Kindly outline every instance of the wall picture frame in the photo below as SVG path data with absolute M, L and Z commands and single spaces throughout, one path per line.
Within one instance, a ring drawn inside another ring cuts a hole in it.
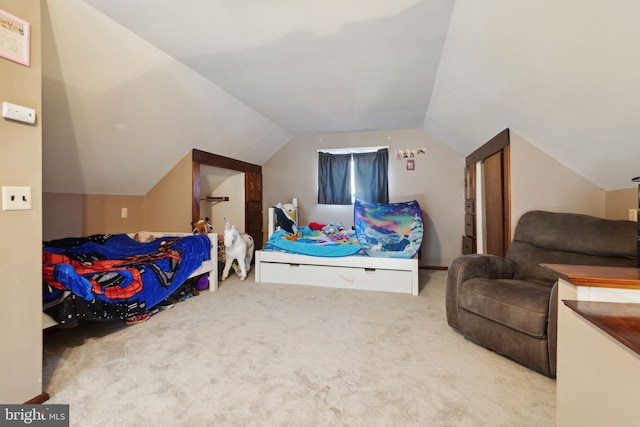
M 407 159 L 406 170 L 411 171 L 415 170 L 415 162 L 413 159 L 409 159 L 408 161 Z
M 0 10 L 0 57 L 4 58 L 29 67 L 30 65 L 30 23 L 15 16 L 1 9 Z

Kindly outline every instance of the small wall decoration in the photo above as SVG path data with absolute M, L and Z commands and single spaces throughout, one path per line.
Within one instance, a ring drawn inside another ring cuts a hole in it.
M 415 162 L 413 159 L 409 159 L 408 161 L 407 159 L 406 170 L 411 171 L 415 170 Z
M 0 56 L 26 66 L 30 66 L 30 25 L 29 23 L 0 9 Z
M 421 148 L 417 149 L 413 149 L 397 150 L 395 154 L 396 159 L 398 160 L 411 158 L 415 158 L 416 156 L 425 155 L 426 153 L 426 148 Z

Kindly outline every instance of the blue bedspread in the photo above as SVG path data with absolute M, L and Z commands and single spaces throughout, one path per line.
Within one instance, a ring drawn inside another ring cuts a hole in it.
M 362 248 L 359 244 L 339 242 L 332 242 L 321 237 L 316 238 L 304 237 L 292 241 L 283 237 L 291 234 L 284 231 L 276 231 L 269 239 L 263 250 L 279 251 L 319 257 L 341 257 L 355 255 L 362 255 Z
M 162 237 L 148 243 L 138 243 L 125 234 L 117 234 L 98 241 L 87 240 L 76 246 L 61 245 L 57 248 L 54 242 L 43 247 L 43 275 L 44 301 L 50 301 L 66 291 L 70 291 L 66 303 L 57 305 L 51 314 L 60 322 L 70 318 L 80 317 L 97 320 L 101 319 L 124 318 L 152 307 L 176 291 L 203 261 L 210 259 L 210 241 L 206 235 L 195 235 L 183 237 Z

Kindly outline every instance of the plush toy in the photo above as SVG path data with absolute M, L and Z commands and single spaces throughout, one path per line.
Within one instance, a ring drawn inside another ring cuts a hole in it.
M 282 205 L 282 208 L 287 215 L 292 219 L 290 220 L 296 221 L 296 212 L 293 204 L 288 204 L 288 203 Z
M 143 243 L 147 243 L 152 241 L 155 240 L 155 236 L 146 231 L 143 231 L 136 233 L 133 238 L 135 241 Z
M 330 236 L 334 235 L 343 231 L 344 231 L 344 227 L 341 223 L 337 223 L 329 222 L 322 228 L 322 231 L 325 235 Z
M 281 236 L 284 238 L 291 241 L 295 241 L 302 236 L 300 232 L 299 232 L 295 234 L 288 234 Z
M 280 203 L 274 206 L 275 210 L 275 215 L 277 224 L 279 228 L 289 233 L 297 234 L 298 230 L 294 219 L 295 217 L 295 211 L 292 205 L 287 204 L 283 205 Z M 290 212 L 285 209 L 285 205 L 286 206 L 290 207 Z M 293 213 L 293 219 L 290 213 Z
M 225 266 L 221 278 L 223 281 L 227 278 L 232 265 L 233 260 L 237 260 L 240 268 L 240 280 L 245 280 L 249 271 L 255 248 L 253 238 L 247 234 L 241 234 L 234 225 L 233 225 L 224 218 L 225 226 L 224 236 L 225 254 Z
M 311 222 L 309 225 L 310 230 L 315 231 L 322 231 L 326 224 L 323 224 L 315 222 Z
M 214 228 L 209 222 L 210 221 L 208 217 L 204 218 L 206 219 L 201 219 L 195 223 L 192 222 L 191 224 L 193 228 L 193 234 L 203 234 L 205 235 L 209 233 L 213 232 Z

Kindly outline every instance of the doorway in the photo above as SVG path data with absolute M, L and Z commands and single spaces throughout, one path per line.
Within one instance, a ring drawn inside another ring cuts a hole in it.
M 203 185 L 211 185 L 201 180 L 202 172 L 213 171 L 220 174 L 223 169 L 230 176 L 244 173 L 244 231 L 254 239 L 256 249 L 262 248 L 263 242 L 262 192 L 262 175 L 261 166 L 210 153 L 194 149 L 192 153 L 192 221 L 195 222 L 204 217 L 208 208 L 202 207 L 202 202 L 208 203 L 206 200 L 201 202 Z
M 510 152 L 509 129 L 505 129 L 466 158 L 465 167 L 465 234 L 463 238 L 462 254 L 481 253 L 504 256 L 509 246 L 511 238 L 510 231 L 511 206 L 510 201 Z

